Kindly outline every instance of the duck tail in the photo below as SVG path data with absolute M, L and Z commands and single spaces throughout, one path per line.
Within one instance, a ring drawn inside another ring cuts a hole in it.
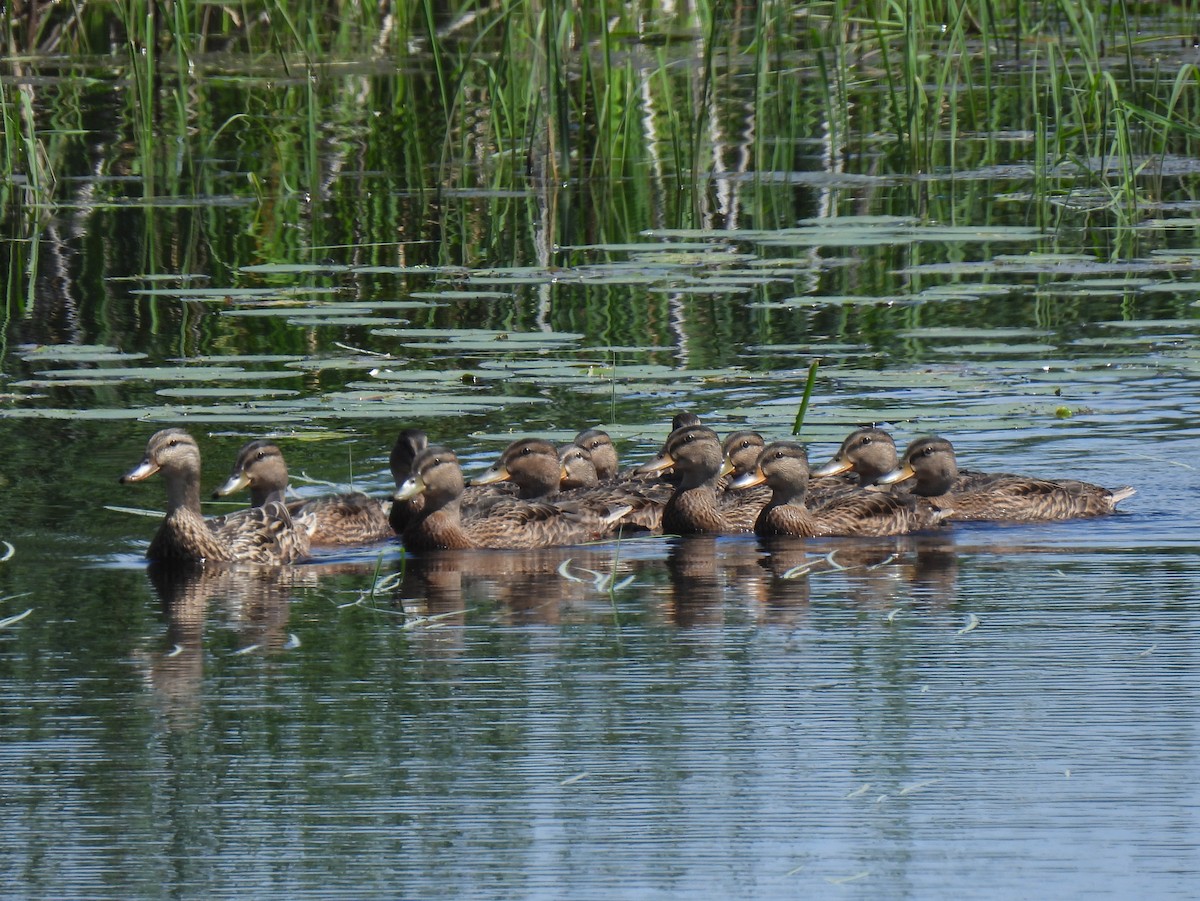
M 1111 498 L 1111 506 L 1114 507 L 1122 501 L 1136 494 L 1136 488 L 1129 486 L 1123 486 L 1123 487 L 1115 489 L 1110 492 Z

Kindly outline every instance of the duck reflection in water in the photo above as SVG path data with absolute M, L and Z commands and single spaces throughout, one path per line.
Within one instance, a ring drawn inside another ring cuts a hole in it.
M 533 623 L 549 625 L 594 619 L 598 613 L 611 617 L 610 588 L 628 584 L 626 580 L 632 575 L 633 563 L 624 559 L 609 544 L 595 547 L 550 548 L 513 551 L 487 550 L 437 550 L 410 557 L 394 595 L 395 603 L 409 615 L 443 623 L 464 625 L 469 611 L 503 624 Z
M 259 567 L 185 566 L 152 562 L 146 572 L 159 598 L 166 625 L 163 650 L 148 655 L 147 678 L 172 729 L 188 729 L 195 725 L 201 702 L 203 684 L 205 627 L 212 601 L 222 604 L 226 618 L 237 632 L 237 653 L 244 653 L 251 649 L 261 653 L 279 651 L 287 647 L 290 639 L 287 629 L 290 599 L 298 583 L 316 580 L 303 568 L 267 569 Z

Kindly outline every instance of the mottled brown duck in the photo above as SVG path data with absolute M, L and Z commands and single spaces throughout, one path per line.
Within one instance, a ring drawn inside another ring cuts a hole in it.
M 657 530 L 661 521 L 661 513 L 669 495 L 669 488 L 652 483 L 644 484 L 637 481 L 620 481 L 576 486 L 568 490 L 561 490 L 564 478 L 564 466 L 551 442 L 535 438 L 523 438 L 511 443 L 495 464 L 472 484 L 488 485 L 506 480 L 514 482 L 519 488 L 518 498 L 525 500 L 551 500 L 557 503 L 569 503 L 602 514 L 611 509 L 625 506 L 628 510 L 622 523 L 642 530 Z
M 309 555 L 308 535 L 297 526 L 283 504 L 272 499 L 263 505 L 223 517 L 204 519 L 200 505 L 200 483 L 201 461 L 198 445 L 185 430 L 171 427 L 155 433 L 148 442 L 143 461 L 119 479 L 125 484 L 141 481 L 160 473 L 167 486 L 167 513 L 147 551 L 148 559 L 172 562 L 241 562 L 272 565 L 291 563 Z
M 599 481 L 608 481 L 617 477 L 619 469 L 619 458 L 610 436 L 604 431 L 597 429 L 587 429 L 578 433 L 572 443 L 588 451 Z
M 423 507 L 406 528 L 403 537 L 405 547 L 415 551 L 480 548 L 534 548 L 577 544 L 608 537 L 627 508 L 618 508 L 605 515 L 580 507 L 514 499 L 501 500 L 468 519 L 462 515 L 461 502 L 464 480 L 457 456 L 447 448 L 430 445 L 413 460 L 412 475 L 396 490 L 395 501 L 402 502 L 419 495 L 425 498 Z
M 390 469 L 397 489 L 411 476 L 413 462 L 418 454 L 428 446 L 427 434 L 421 429 L 404 429 L 399 434 L 390 455 Z M 461 497 L 461 507 L 464 517 L 468 517 L 504 498 L 516 498 L 517 486 L 513 483 L 507 482 L 483 486 L 471 485 L 466 486 Z M 390 524 L 397 535 L 403 534 L 409 522 L 418 515 L 424 504 L 424 496 L 419 494 L 403 502 L 398 503 L 393 501 L 389 517 Z
M 751 530 L 762 505 L 761 499 L 722 490 L 720 481 L 724 455 L 717 434 L 705 426 L 686 426 L 671 433 L 659 458 L 646 466 L 648 471 L 673 469 L 680 479 L 663 511 L 662 526 L 664 533 L 680 535 L 736 533 Z
M 557 450 L 551 442 L 543 439 L 527 437 L 512 442 L 493 465 L 480 476 L 472 480 L 473 485 L 487 485 L 507 481 L 513 482 L 518 488 L 518 499 L 529 500 L 549 497 L 559 492 L 562 478 L 562 469 Z
M 584 447 L 574 443 L 559 448 L 559 459 L 561 471 L 560 489 L 566 491 L 585 488 L 590 489 L 596 488 L 601 481 L 592 454 Z
M 249 488 L 251 507 L 260 507 L 271 500 L 285 504 L 294 522 L 307 533 L 312 545 L 329 547 L 373 544 L 396 537 L 387 512 L 380 502 L 360 492 L 343 493 L 287 502 L 285 498 L 289 479 L 287 465 L 281 450 L 272 440 L 255 440 L 246 444 L 240 451 L 227 481 L 213 492 L 214 497 L 225 496 Z
M 863 427 L 849 434 L 831 460 L 811 473 L 813 480 L 810 484 L 810 497 L 817 503 L 845 493 L 847 485 L 862 487 L 876 486 L 883 476 L 896 470 L 899 465 L 899 457 L 894 438 L 886 431 L 876 427 Z M 953 490 L 961 491 L 993 478 L 994 474 L 958 469 Z
M 809 510 L 806 504 L 810 474 L 806 448 L 801 444 L 789 441 L 771 443 L 761 453 L 754 471 L 732 482 L 732 488 L 742 489 L 766 483 L 772 490 L 771 500 L 761 511 L 754 524 L 755 533 L 763 537 L 782 536 L 805 537 L 838 536 L 890 536 L 930 528 L 946 517 L 946 513 L 923 498 L 876 491 L 856 490 L 831 499 L 817 510 Z
M 845 473 L 855 473 L 859 487 L 874 486 L 880 477 L 895 470 L 898 463 L 898 452 L 893 438 L 887 431 L 874 427 L 858 428 L 848 436 L 830 461 L 810 473 L 813 480 L 831 477 Z
M 724 458 L 723 473 L 731 480 L 753 472 L 759 457 L 766 443 L 760 433 L 748 430 L 737 430 L 727 434 L 722 442 L 722 450 Z
M 984 520 L 1020 522 L 1051 521 L 1111 514 L 1118 503 L 1134 494 L 1136 489 L 1128 486 L 1112 490 L 1077 480 L 1054 480 L 1000 473 L 978 479 L 963 489 L 959 489 L 957 462 L 952 444 L 942 437 L 930 436 L 911 442 L 897 469 L 878 480 L 881 485 L 913 480 L 912 493 L 930 499 L 935 505 L 951 509 L 949 520 L 978 521 Z

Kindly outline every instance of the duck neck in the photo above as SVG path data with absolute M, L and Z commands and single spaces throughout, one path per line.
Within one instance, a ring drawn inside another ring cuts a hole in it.
M 779 486 L 773 486 L 770 507 L 792 505 L 802 507 L 806 506 L 807 488 L 807 480 L 802 485 L 791 484 Z
M 280 487 L 255 486 L 251 488 L 251 507 L 261 507 L 271 502 L 285 503 L 285 496 L 286 486 Z
M 198 516 L 202 515 L 200 500 L 200 484 L 199 473 L 189 470 L 164 470 L 163 474 L 165 478 L 167 489 L 167 509 L 168 515 L 178 510 L 187 510 L 194 513 Z

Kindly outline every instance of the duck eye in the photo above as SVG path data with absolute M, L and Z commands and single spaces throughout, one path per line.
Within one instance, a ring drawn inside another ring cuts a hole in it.
M 873 442 L 871 436 L 864 436 L 861 440 L 861 445 L 868 445 Z

